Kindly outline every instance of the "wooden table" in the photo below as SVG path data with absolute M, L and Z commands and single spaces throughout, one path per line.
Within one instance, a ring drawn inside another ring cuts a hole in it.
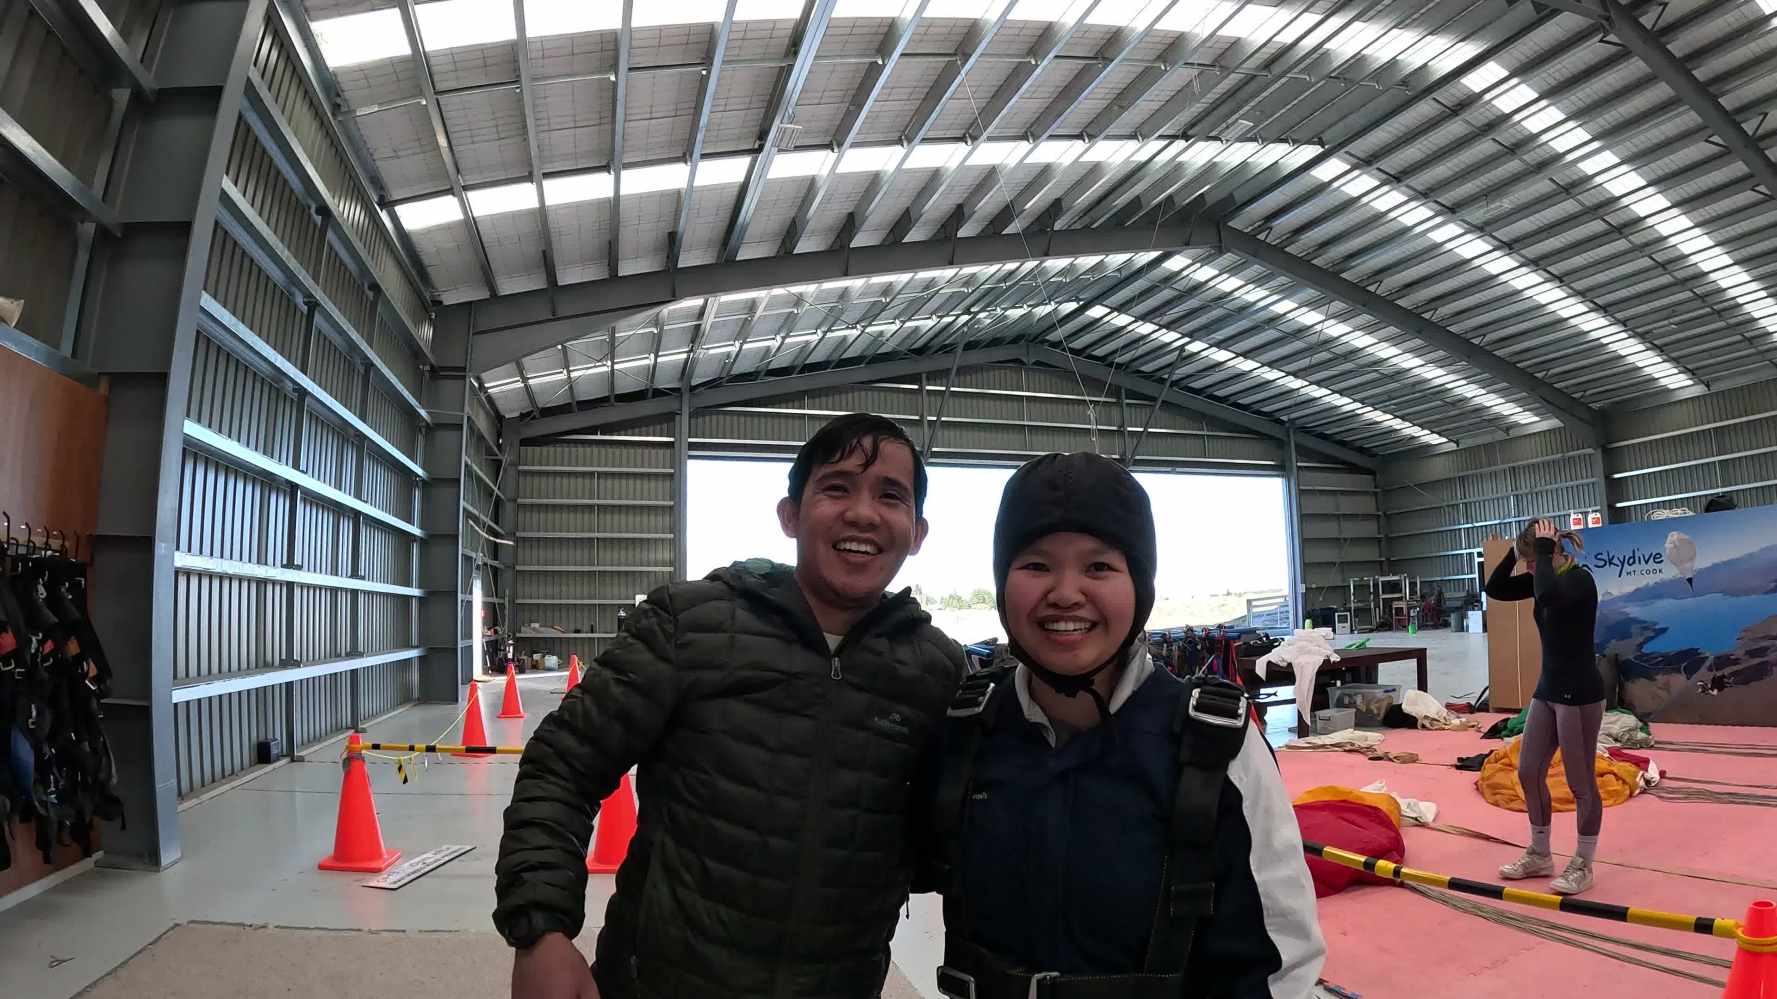
M 1380 665 L 1413 660 L 1416 666 L 1417 689 L 1429 692 L 1427 648 L 1422 647 L 1372 647 L 1361 650 L 1340 651 L 1340 661 L 1324 662 L 1316 674 L 1316 687 L 1321 687 L 1321 678 L 1337 678 L 1352 682 L 1377 683 Z M 1268 669 L 1268 677 L 1261 679 L 1256 670 L 1257 659 L 1242 658 L 1238 664 L 1242 684 L 1255 696 L 1253 702 L 1262 714 L 1272 705 L 1297 704 L 1295 697 L 1258 700 L 1256 694 L 1264 687 L 1295 683 L 1294 671 L 1287 664 L 1273 663 Z M 1311 732 L 1307 717 L 1313 710 L 1312 704 L 1304 711 L 1297 705 L 1297 735 L 1305 738 Z

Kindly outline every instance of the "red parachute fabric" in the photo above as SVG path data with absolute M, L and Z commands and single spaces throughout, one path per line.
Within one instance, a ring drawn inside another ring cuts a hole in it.
M 1372 805 L 1340 800 L 1312 802 L 1294 806 L 1303 839 L 1399 864 L 1404 861 L 1404 842 L 1399 830 L 1385 811 Z M 1390 884 L 1386 879 L 1310 856 L 1307 861 L 1315 886 L 1317 899 L 1335 895 L 1355 883 Z

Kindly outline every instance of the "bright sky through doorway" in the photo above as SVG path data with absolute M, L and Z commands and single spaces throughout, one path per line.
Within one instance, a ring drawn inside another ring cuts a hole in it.
M 1154 504 L 1160 553 L 1157 588 L 1161 601 L 1229 592 L 1282 593 L 1287 587 L 1282 481 L 1275 477 L 1137 473 Z M 750 557 L 766 557 L 790 564 L 795 560 L 794 544 L 778 531 L 773 510 L 786 487 L 789 462 L 709 459 L 690 461 L 689 564 L 693 576 L 701 576 L 713 568 Z M 1011 469 L 932 467 L 926 514 L 932 528 L 923 552 L 906 563 L 894 586 L 917 585 L 930 594 L 968 593 L 977 588 L 992 589 L 991 538 L 999 497 Z

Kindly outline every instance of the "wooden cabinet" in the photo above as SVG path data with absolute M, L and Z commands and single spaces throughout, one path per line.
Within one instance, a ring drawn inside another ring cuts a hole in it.
M 1527 599 L 1513 602 L 1488 600 L 1486 612 L 1488 643 L 1490 702 L 1494 710 L 1515 712 L 1529 705 L 1540 678 L 1541 647 L 1533 616 L 1533 602 Z M 1511 541 L 1503 539 L 1489 539 L 1484 544 L 1485 571 L 1489 575 L 1510 550 Z

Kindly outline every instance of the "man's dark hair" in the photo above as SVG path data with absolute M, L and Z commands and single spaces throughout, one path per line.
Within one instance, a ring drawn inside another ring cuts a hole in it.
M 883 442 L 900 442 L 912 453 L 916 517 L 922 517 L 928 482 L 927 474 L 918 448 L 900 425 L 884 417 L 866 413 L 852 413 L 832 419 L 803 445 L 792 464 L 788 479 L 788 496 L 793 502 L 800 503 L 805 489 L 816 468 L 843 460 L 855 450 L 861 452 L 865 469 L 876 463 Z

